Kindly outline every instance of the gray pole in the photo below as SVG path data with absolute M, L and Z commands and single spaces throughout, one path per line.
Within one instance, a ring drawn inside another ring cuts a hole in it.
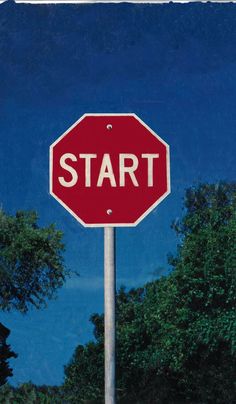
M 104 303 L 105 315 L 104 319 L 105 325 L 105 347 L 104 345 L 105 353 L 105 404 L 115 404 L 115 297 L 116 285 L 115 262 L 115 229 L 112 227 L 105 227 L 104 230 Z

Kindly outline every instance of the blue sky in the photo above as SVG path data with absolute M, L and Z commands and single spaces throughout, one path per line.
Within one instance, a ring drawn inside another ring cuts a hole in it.
M 47 310 L 31 310 L 25 317 L 17 313 L 0 314 L 0 320 L 11 329 L 10 343 L 20 357 L 12 361 L 14 376 L 11 381 L 16 384 L 30 380 L 38 384 L 60 384 L 63 379 L 63 367 L 69 360 L 76 346 L 92 338 L 92 328 L 89 322 L 90 314 L 103 311 L 103 230 L 84 228 L 48 193 L 48 157 L 50 144 L 86 112 L 134 112 L 170 145 L 172 193 L 144 220 L 135 228 L 118 228 L 117 233 L 117 284 L 132 287 L 140 285 L 167 271 L 167 254 L 176 250 L 177 239 L 170 227 L 172 221 L 181 216 L 184 190 L 193 184 L 223 180 L 235 180 L 236 111 L 236 4 L 108 5 L 17 5 L 7 2 L 0 6 L 0 172 L 1 206 L 12 215 L 19 209 L 37 209 L 42 226 L 52 222 L 63 231 L 66 247 L 65 260 L 66 266 L 80 273 L 80 278 L 70 278 L 59 292 L 57 300 L 49 302 Z

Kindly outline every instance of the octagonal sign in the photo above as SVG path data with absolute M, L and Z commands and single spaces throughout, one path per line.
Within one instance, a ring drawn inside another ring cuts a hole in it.
M 85 114 L 50 146 L 50 192 L 64 208 L 68 210 L 81 224 L 87 227 L 126 226 L 135 226 L 170 193 L 169 146 L 135 114 Z

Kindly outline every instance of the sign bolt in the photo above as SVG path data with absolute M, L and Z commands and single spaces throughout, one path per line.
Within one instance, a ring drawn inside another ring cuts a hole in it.
M 109 125 L 108 123 L 107 128 L 109 131 L 112 129 L 112 125 L 110 124 Z
M 111 215 L 112 214 L 112 210 L 110 209 L 108 209 L 107 212 L 108 215 Z

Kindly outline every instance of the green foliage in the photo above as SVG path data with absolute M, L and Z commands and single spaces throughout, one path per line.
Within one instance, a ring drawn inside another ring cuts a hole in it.
M 185 210 L 182 220 L 172 225 L 181 239 L 176 256 L 170 256 L 169 261 L 173 268 L 170 274 L 144 286 L 144 288 L 128 291 L 121 289 L 117 296 L 117 388 L 118 402 L 139 404 L 175 404 L 180 403 L 211 404 L 236 403 L 236 385 L 235 381 L 236 367 L 236 241 L 236 184 L 221 183 L 216 185 L 203 184 L 186 191 Z M 78 404 L 90 399 L 102 400 L 103 392 L 103 316 L 93 315 L 92 320 L 95 327 L 95 342 L 78 347 L 71 361 L 65 369 L 65 389 Z
M 26 404 L 38 404 L 36 403 L 45 404 L 63 404 L 69 401 L 66 401 L 61 388 L 55 386 L 51 387 L 47 386 L 36 386 L 31 383 L 25 383 L 16 388 L 9 386 L 11 385 L 6 385 L 0 388 L 0 404 L 9 404 L 13 403 Z
M 7 215 L 0 210 L 0 309 L 5 310 L 17 309 L 22 312 L 26 312 L 30 304 L 38 308 L 46 304 L 46 299 L 54 296 L 56 289 L 62 286 L 65 279 L 66 272 L 63 265 L 62 253 L 64 249 L 62 242 L 62 233 L 55 229 L 54 225 L 42 228 L 39 227 L 37 223 L 38 218 L 35 212 L 17 212 L 15 217 Z
M 65 388 L 67 398 L 69 402 L 73 403 L 84 402 L 83 399 L 96 400 L 96 403 L 102 403 L 103 393 L 101 386 L 101 381 L 104 377 L 103 364 L 104 360 L 103 347 L 102 341 L 96 343 L 92 342 L 88 343 L 85 347 L 78 345 L 70 363 L 65 369 L 67 380 Z

